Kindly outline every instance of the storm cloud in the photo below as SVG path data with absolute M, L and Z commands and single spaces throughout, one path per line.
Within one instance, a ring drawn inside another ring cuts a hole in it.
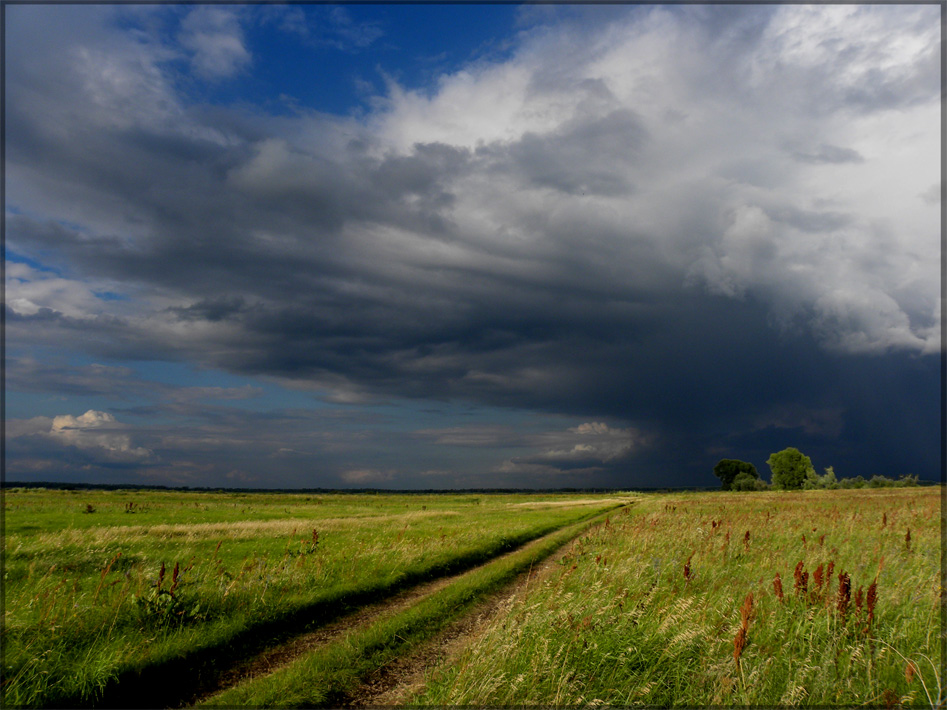
M 421 90 L 391 79 L 368 111 L 342 116 L 301 109 L 291 114 L 200 99 L 191 84 L 248 76 L 254 60 L 246 28 L 272 22 L 272 9 L 216 7 L 183 10 L 18 6 L 7 8 L 7 245 L 23 259 L 7 265 L 7 335 L 16 360 L 10 385 L 26 392 L 91 386 L 135 361 L 172 360 L 314 392 L 324 402 L 351 405 L 396 399 L 506 408 L 562 418 L 521 436 L 465 425 L 409 432 L 432 452 L 416 470 L 383 460 L 387 437 L 365 425 L 377 454 L 334 460 L 332 484 L 459 485 L 468 482 L 630 486 L 705 483 L 716 458 L 744 456 L 760 464 L 774 447 L 801 446 L 842 475 L 916 473 L 933 478 L 937 470 L 939 353 L 941 348 L 939 200 L 923 198 L 939 180 L 940 21 L 934 6 L 647 6 L 555 13 L 523 30 L 508 58 L 475 62 Z M 325 455 L 303 441 L 303 428 L 254 427 L 245 415 L 200 460 L 231 480 L 268 480 L 227 460 L 223 444 L 251 443 L 286 459 Z M 96 410 L 95 418 L 48 431 L 63 444 L 124 442 L 126 457 L 194 460 L 196 445 L 170 424 L 164 434 L 93 434 L 112 415 Z M 437 450 L 488 441 L 497 453 L 481 478 L 437 464 Z M 64 347 L 97 361 L 44 380 L 30 352 Z M 170 406 L 168 390 L 130 381 Z M 373 25 L 357 36 L 370 45 L 382 30 Z

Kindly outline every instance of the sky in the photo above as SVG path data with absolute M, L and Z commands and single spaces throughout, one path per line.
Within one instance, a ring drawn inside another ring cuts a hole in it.
M 939 5 L 81 5 L 5 5 L 5 420 L 7 480 L 229 487 L 414 489 L 713 486 L 720 458 L 750 460 L 768 479 L 768 455 L 792 445 L 840 476 L 940 477 L 941 243 Z

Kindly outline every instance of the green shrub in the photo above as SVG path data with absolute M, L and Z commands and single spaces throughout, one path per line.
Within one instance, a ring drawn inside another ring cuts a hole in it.
M 757 486 L 758 483 L 762 483 L 758 477 L 754 477 L 750 473 L 743 471 L 738 474 L 734 479 L 729 490 L 738 491 L 749 491 L 760 490 Z
M 797 448 L 789 447 L 780 452 L 771 454 L 767 462 L 772 472 L 772 484 L 775 489 L 796 490 L 804 488 L 814 488 L 818 477 L 812 466 L 811 459 L 803 454 Z

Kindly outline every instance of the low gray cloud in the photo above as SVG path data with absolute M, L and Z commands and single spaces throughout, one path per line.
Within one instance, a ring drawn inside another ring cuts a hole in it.
M 854 163 L 860 163 L 864 161 L 863 156 L 854 149 L 832 145 L 822 144 L 814 150 L 810 152 L 805 152 L 797 150 L 792 151 L 793 158 L 804 163 L 820 164 L 824 163 L 831 164 Z
M 651 438 L 632 428 L 626 429 L 613 428 L 602 422 L 586 422 L 563 432 L 553 432 L 541 436 L 544 446 L 543 450 L 530 455 L 513 458 L 501 465 L 501 470 L 512 471 L 519 467 L 535 472 L 542 469 L 553 472 L 581 470 L 585 472 L 600 471 L 626 459 L 651 443 Z

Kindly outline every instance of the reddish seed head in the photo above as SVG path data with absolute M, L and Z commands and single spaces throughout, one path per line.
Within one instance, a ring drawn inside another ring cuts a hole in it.
M 740 666 L 740 658 L 746 645 L 748 627 L 753 613 L 753 595 L 751 591 L 745 598 L 741 612 L 741 626 L 734 639 L 734 651 L 733 656 L 738 669 Z
M 733 656 L 738 670 L 740 666 L 740 659 L 742 652 L 746 645 L 746 641 L 747 629 L 741 626 L 734 639 L 734 649 Z
M 813 578 L 816 588 L 821 591 L 824 579 L 823 578 L 823 565 L 820 563 L 816 569 L 813 574 Z
M 794 590 L 797 595 L 806 591 L 808 573 L 803 571 L 804 561 L 799 561 L 796 566 L 794 572 Z
M 905 668 L 905 677 L 908 684 L 912 683 L 915 675 L 917 671 L 917 667 L 914 663 L 909 661 Z
M 838 577 L 839 583 L 836 604 L 837 611 L 844 622 L 849 606 L 851 597 L 851 588 L 849 575 L 844 573 L 839 573 Z
M 172 584 L 169 591 L 173 594 L 178 586 L 179 580 L 179 563 L 176 562 L 172 574 Z
M 753 607 L 754 599 L 751 591 L 745 598 L 743 606 L 741 610 L 741 615 L 742 625 L 748 628 L 749 622 L 752 618 L 753 614 Z
M 830 561 L 826 569 L 824 576 L 826 586 L 825 593 L 825 601 L 827 606 L 831 605 L 832 599 L 829 593 L 829 589 L 835 566 L 834 561 Z
M 869 586 L 866 596 L 866 604 L 868 615 L 868 622 L 871 623 L 874 615 L 874 611 L 877 599 L 877 584 L 874 580 Z
M 779 573 L 777 572 L 773 581 L 773 585 L 775 594 L 777 598 L 781 601 L 783 601 L 784 597 L 781 580 Z

